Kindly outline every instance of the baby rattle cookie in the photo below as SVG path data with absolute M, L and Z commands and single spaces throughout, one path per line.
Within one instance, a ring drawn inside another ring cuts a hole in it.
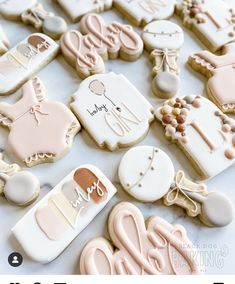
M 122 24 L 118 22 L 113 22 L 107 26 L 102 17 L 96 14 L 88 14 L 83 17 L 80 23 L 82 33 L 75 30 L 68 31 L 62 36 L 61 43 L 61 49 L 65 58 L 76 70 L 79 76 L 83 79 L 91 75 L 104 72 L 105 68 L 103 59 L 114 59 L 118 57 L 128 61 L 133 61 L 140 57 L 143 51 L 143 42 L 140 36 L 135 32 L 131 26 Z
M 235 97 L 234 93 L 235 87 L 235 43 L 232 43 L 224 46 L 222 55 L 218 56 L 208 51 L 203 51 L 195 53 L 190 56 L 188 60 L 189 65 L 195 70 L 204 75 L 208 78 L 207 87 L 207 93 L 210 99 L 225 113 L 235 113 Z
M 150 58 L 154 63 L 154 67 L 152 71 L 153 78 L 152 85 L 152 89 L 155 95 L 161 98 L 166 99 L 173 97 L 177 93 L 180 84 L 180 80 L 178 76 L 179 70 L 176 63 L 179 53 L 179 48 L 183 45 L 184 39 L 184 34 L 182 29 L 177 25 L 169 21 L 163 20 L 161 21 L 155 21 L 145 26 L 142 33 L 142 37 L 146 48 L 150 53 L 151 51 Z
M 199 39 L 213 52 L 214 52 L 220 49 L 225 45 L 235 40 L 235 10 L 229 6 L 225 1 L 221 0 L 182 0 L 176 7 L 176 12 L 181 18 L 185 26 L 192 30 Z
M 60 17 L 56 16 L 51 12 L 47 12 L 42 5 L 37 2 L 37 0 L 5 0 L 0 3 L 0 14 L 6 18 L 10 20 L 21 20 L 23 23 L 33 25 L 38 31 L 42 31 L 46 34 L 55 39 L 59 39 L 62 33 L 64 33 L 67 29 L 67 25 L 64 19 Z
M 175 0 L 114 0 L 114 7 L 118 10 L 128 19 L 134 24 L 138 26 L 143 26 L 155 20 L 161 20 L 169 18 L 173 15 L 175 8 L 175 4 L 176 4 Z
M 0 26 L 0 55 L 1 55 L 8 51 L 9 47 L 10 47 L 10 43 L 6 34 L 3 29 L 1 25 Z
M 99 169 L 91 165 L 84 165 L 75 169 L 68 175 L 28 212 L 13 228 L 12 232 L 28 256 L 34 261 L 42 263 L 47 263 L 52 261 L 62 253 L 66 248 L 78 235 L 95 217 L 106 205 L 116 192 L 116 188 Z
M 71 108 L 74 112 L 83 126 L 101 148 L 107 148 L 112 151 L 116 150 L 120 147 L 126 147 L 131 146 L 140 141 L 147 134 L 150 124 L 154 118 L 153 113 L 153 108 L 151 105 L 129 81 L 121 74 L 118 75 L 111 72 L 111 73 L 95 75 L 89 77 L 81 83 L 78 90 L 73 96 L 73 101 L 71 104 Z
M 209 100 L 203 97 L 191 95 L 166 101 L 164 104 L 155 111 L 155 115 L 165 129 L 165 134 L 167 138 L 173 142 L 177 143 L 198 171 L 203 179 L 210 178 L 220 173 L 235 163 L 235 121 L 225 115 Z
M 44 34 L 36 33 L 37 34 L 32 34 L 13 48 L 0 57 L 0 95 L 7 95 L 14 92 L 32 76 L 51 61 L 57 55 L 59 51 L 59 47 L 56 42 Z
M 191 242 L 188 238 L 185 229 L 180 225 L 172 225 L 160 217 L 154 216 L 149 219 L 146 226 L 142 213 L 137 207 L 130 203 L 126 202 L 122 202 L 115 206 L 110 213 L 108 221 L 108 227 L 111 243 L 105 238 L 96 238 L 90 241 L 83 249 L 80 259 L 80 268 L 81 274 L 90 275 L 95 275 L 99 274 L 108 275 L 147 275 L 200 274 L 201 268 L 200 269 L 197 253 Z
M 51 162 L 63 156 L 70 149 L 74 137 L 80 129 L 80 125 L 73 113 L 62 103 L 54 101 L 46 101 L 45 99 L 46 91 L 44 86 L 37 76 L 23 85 L 22 90 L 22 98 L 13 105 L 3 102 L 0 103 L 0 124 L 3 126 L 8 127 L 10 132 L 8 138 L 8 147 L 19 160 L 30 167 L 40 163 Z
M 88 13 L 100 13 L 111 8 L 112 6 L 112 0 L 86 0 L 85 4 L 83 0 L 55 0 L 65 11 L 70 17 L 73 22 L 77 22 L 81 17 Z

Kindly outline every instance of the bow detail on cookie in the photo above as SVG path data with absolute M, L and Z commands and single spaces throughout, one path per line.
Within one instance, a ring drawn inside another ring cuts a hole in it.
M 161 59 L 159 63 L 153 68 L 153 72 L 158 72 L 161 70 L 168 69 L 177 73 L 178 71 L 177 66 L 176 68 L 175 59 L 174 62 L 172 62 L 170 61 L 170 57 L 177 57 L 177 52 L 176 50 L 160 49 L 156 49 L 152 51 L 151 56 L 155 58 L 160 57 L 161 57 Z
M 40 123 L 40 121 L 38 117 L 39 113 L 41 115 L 49 115 L 49 113 L 45 112 L 44 113 L 41 109 L 41 105 L 39 104 L 38 104 L 34 106 L 30 109 L 30 114 L 33 114 L 35 118 L 36 122 L 37 120 L 37 125 L 41 124 Z

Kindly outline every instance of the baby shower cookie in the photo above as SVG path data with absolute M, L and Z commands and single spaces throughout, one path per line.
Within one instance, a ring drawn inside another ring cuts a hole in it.
M 228 5 L 226 1 L 220 0 L 181 0 L 180 4 L 176 5 L 176 12 L 181 18 L 185 26 L 192 30 L 193 33 L 213 52 L 220 49 L 225 45 L 235 40 L 235 10 Z
M 55 39 L 59 39 L 62 33 L 64 33 L 67 29 L 67 25 L 64 19 L 60 17 L 56 16 L 51 12 L 47 12 L 42 5 L 37 2 L 37 0 L 5 0 L 0 3 L 0 14 L 4 17 L 10 20 L 16 20 L 21 21 L 26 24 L 30 24 L 34 26 L 38 31 L 42 31 L 46 34 Z
M 153 78 L 152 85 L 152 89 L 154 93 L 161 98 L 166 99 L 174 96 L 177 92 L 180 84 L 180 80 L 178 76 L 179 72 L 177 65 L 177 60 L 179 53 L 179 48 L 183 45 L 184 39 L 184 34 L 182 29 L 177 25 L 169 21 L 163 20 L 161 21 L 155 21 L 145 26 L 142 33 L 142 37 L 146 48 L 150 52 L 150 59 L 153 61 L 154 67 L 152 71 Z
M 147 133 L 151 122 L 154 118 L 153 113 L 153 108 L 151 105 L 129 81 L 121 74 L 118 75 L 111 72 L 111 73 L 95 75 L 89 77 L 81 83 L 78 90 L 73 96 L 73 102 L 71 103 L 71 107 L 81 123 L 91 136 L 101 148 L 107 148 L 112 151 L 113 151 L 120 147 L 127 147 L 139 142 Z
M 59 50 L 59 45 L 50 38 L 44 34 L 36 33 L 37 34 L 32 34 L 13 48 L 0 57 L 0 95 L 7 95 L 14 92 L 17 89 L 31 77 L 37 72 L 51 61 L 58 54 Z
M 84 3 L 84 0 L 55 0 L 65 11 L 70 17 L 73 22 L 74 22 L 78 21 L 81 17 L 88 13 L 100 13 L 111 8 L 112 6 L 112 0 L 86 0 Z
M 232 43 L 224 46 L 222 55 L 220 56 L 213 54 L 208 51 L 204 51 L 198 52 L 193 54 L 189 57 L 188 62 L 193 69 L 204 75 L 208 78 L 207 87 L 207 93 L 210 99 L 225 113 L 235 113 L 235 97 L 234 93 L 235 87 L 235 43 Z
M 12 232 L 26 253 L 32 260 L 42 263 L 47 263 L 53 260 L 61 254 L 65 249 L 78 235 L 95 217 L 106 205 L 116 192 L 116 188 L 99 169 L 91 165 L 82 165 L 74 170 L 68 175 L 57 185 L 41 200 L 13 227 Z
M 154 20 L 159 20 L 166 19 L 172 16 L 174 12 L 175 6 L 175 0 L 114 0 L 114 7 L 115 7 L 126 17 L 134 24 L 138 26 L 143 26 L 153 21 Z
M 108 221 L 108 227 L 111 243 L 106 238 L 97 238 L 90 241 L 83 249 L 80 259 L 80 268 L 81 274 L 92 275 L 102 274 L 107 275 L 145 275 L 200 274 L 201 269 L 199 265 L 197 252 L 188 238 L 185 229 L 180 225 L 172 225 L 160 217 L 154 216 L 149 219 L 146 226 L 144 218 L 140 210 L 132 204 L 127 202 L 122 202 L 115 206 L 110 213 Z
M 165 136 L 174 143 L 175 141 L 184 152 L 197 170 L 204 179 L 210 178 L 218 174 L 234 164 L 235 160 L 235 121 L 225 115 L 210 101 L 204 97 L 191 95 L 189 96 L 168 100 L 164 104 L 155 111 L 156 118 L 161 122 L 165 129 Z
M 135 32 L 131 26 L 122 24 L 118 22 L 113 22 L 107 26 L 102 17 L 96 14 L 88 14 L 82 18 L 80 25 L 82 33 L 75 30 L 68 31 L 62 36 L 61 43 L 61 49 L 63 54 L 66 59 L 76 70 L 79 76 L 83 79 L 91 75 L 104 72 L 105 70 L 103 59 L 114 59 L 118 57 L 128 61 L 136 60 L 143 53 L 143 42 L 140 36 Z
M 10 43 L 6 34 L 3 29 L 1 25 L 0 26 L 0 55 L 1 55 L 8 51 L 9 47 L 10 47 Z
M 8 127 L 10 132 L 8 138 L 7 144 L 9 148 L 18 159 L 30 167 L 40 163 L 51 162 L 56 160 L 66 154 L 70 148 L 74 137 L 80 129 L 80 125 L 73 113 L 62 103 L 54 101 L 45 101 L 46 92 L 45 88 L 40 80 L 36 77 L 24 84 L 22 88 L 22 98 L 13 105 L 3 102 L 0 103 L 0 124 L 3 126 Z

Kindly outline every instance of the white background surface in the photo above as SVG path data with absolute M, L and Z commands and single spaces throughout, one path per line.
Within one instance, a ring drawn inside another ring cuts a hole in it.
M 165 207 L 161 201 L 153 204 L 144 204 L 136 202 L 124 192 L 119 183 L 117 175 L 117 168 L 121 158 L 127 148 L 114 153 L 100 150 L 84 130 L 75 137 L 73 146 L 69 154 L 55 163 L 40 165 L 30 169 L 40 179 L 42 187 L 40 199 L 67 174 L 75 167 L 84 163 L 91 163 L 97 166 L 111 179 L 118 189 L 118 193 L 96 218 L 72 243 L 59 257 L 51 263 L 46 265 L 37 264 L 29 260 L 16 242 L 11 236 L 10 230 L 29 208 L 21 209 L 10 205 L 0 196 L 0 274 L 79 274 L 78 263 L 80 252 L 88 240 L 100 235 L 108 236 L 106 222 L 108 214 L 113 205 L 123 200 L 135 203 L 142 211 L 146 218 L 152 215 L 158 215 L 170 222 L 177 223 L 184 225 L 191 240 L 200 250 L 206 273 L 234 273 L 235 241 L 234 242 L 235 222 L 224 228 L 207 228 L 198 220 L 187 217 L 184 211 L 176 207 Z M 45 84 L 48 98 L 60 101 L 68 105 L 72 94 L 76 91 L 78 86 L 81 81 L 73 68 L 68 65 L 61 55 L 38 74 Z M 117 73 L 123 73 L 155 107 L 161 102 L 151 92 L 151 72 L 152 66 L 146 51 L 138 61 L 132 63 L 119 60 L 106 62 L 107 71 L 111 70 Z M 182 83 L 178 95 L 203 94 L 205 85 L 206 79 L 194 72 L 185 64 L 190 53 L 206 48 L 190 31 L 185 30 L 185 43 L 181 51 L 179 61 Z M 152 124 L 148 135 L 140 144 L 147 144 L 160 147 L 167 152 L 172 159 L 176 169 L 182 169 L 193 179 L 197 179 L 198 175 L 189 162 L 176 145 L 170 144 L 164 137 L 162 128 L 156 121 Z M 235 205 L 235 165 L 206 183 L 209 190 L 218 190 L 228 195 Z M 12 46 L 18 43 L 35 30 L 20 23 L 10 22 L 2 19 L 0 21 L 8 35 Z M 10 267 L 7 261 L 8 256 L 12 251 L 18 251 L 24 255 L 24 264 L 17 268 Z M 64 17 L 70 23 L 63 11 L 52 1 L 43 0 L 45 7 Z M 107 21 L 116 20 L 126 22 L 118 12 L 114 10 L 102 14 Z M 0 128 L 0 147 L 3 152 L 7 139 L 8 131 Z M 5 98 L 0 98 L 1 101 L 15 102 L 21 93 L 17 93 Z M 178 17 L 174 17 L 170 20 L 182 25 Z M 227 0 L 228 3 L 235 5 L 233 0 Z M 79 24 L 69 25 L 78 28 Z M 30 235 L 30 226 L 27 231 Z

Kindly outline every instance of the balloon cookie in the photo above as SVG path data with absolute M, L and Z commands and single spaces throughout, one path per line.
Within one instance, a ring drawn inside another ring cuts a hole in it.
M 7 36 L 4 31 L 1 25 L 0 26 L 0 55 L 1 55 L 8 51 L 9 47 L 10 47 L 10 43 Z
M 95 217 L 106 205 L 116 192 L 116 188 L 99 169 L 91 165 L 84 165 L 75 169 L 56 186 L 25 215 L 15 226 L 12 230 L 13 234 L 16 238 L 26 253 L 32 260 L 42 263 L 47 263 L 52 261 L 62 253 L 65 249 L 78 235 Z
M 195 274 L 200 274 L 201 269 L 199 265 L 198 255 L 192 244 L 188 238 L 185 229 L 180 225 L 173 225 L 161 218 L 156 216 L 151 217 L 145 226 L 144 218 L 140 210 L 132 204 L 127 202 L 122 202 L 115 206 L 110 213 L 108 223 L 108 227 L 111 243 L 107 240 L 103 238 L 97 238 L 90 241 L 83 249 L 80 259 L 80 270 L 82 274 L 91 275 L 103 274 L 107 275 L 163 275 L 186 274 L 190 275 Z
M 152 87 L 153 92 L 159 97 L 165 99 L 173 97 L 177 93 L 180 84 L 180 80 L 178 76 L 179 70 L 176 63 L 179 53 L 179 48 L 183 45 L 184 39 L 184 34 L 182 29 L 177 25 L 169 21 L 161 20 L 163 21 L 154 21 L 149 24 L 143 29 L 142 36 L 146 48 L 150 53 L 150 59 L 154 62 L 154 67 L 152 71 L 153 76 Z

